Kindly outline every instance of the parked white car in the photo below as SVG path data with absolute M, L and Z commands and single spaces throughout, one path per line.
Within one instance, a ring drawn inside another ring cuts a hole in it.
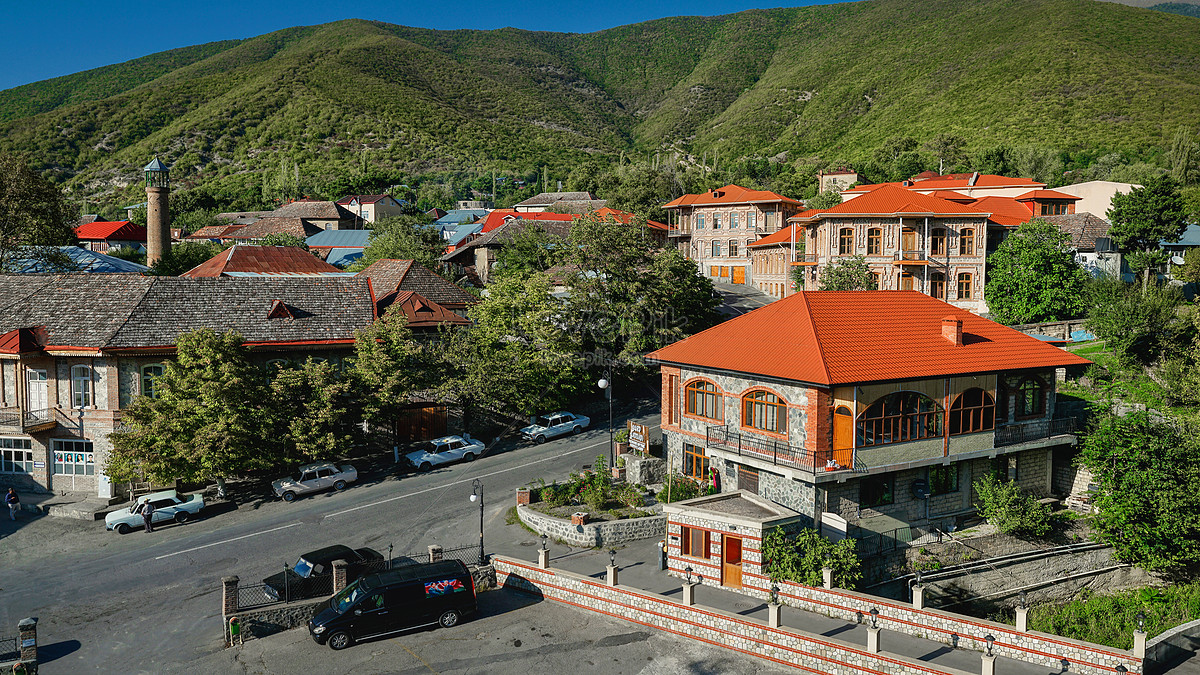
M 272 481 L 272 489 L 276 496 L 288 502 L 294 501 L 297 496 L 331 488 L 338 491 L 344 490 L 347 484 L 357 480 L 357 470 L 351 465 L 337 465 L 331 462 L 320 462 L 302 466 L 293 475 Z
M 563 411 L 552 413 L 535 417 L 531 425 L 520 430 L 523 437 L 536 443 L 542 443 L 549 439 L 570 434 L 577 434 L 590 425 L 590 417 Z
M 448 436 L 432 440 L 421 444 L 417 450 L 407 453 L 404 458 L 420 471 L 429 471 L 435 466 L 458 461 L 472 461 L 486 450 L 483 442 L 466 435 L 465 437 L 455 436 Z
M 140 496 L 133 506 L 108 513 L 105 518 L 106 530 L 114 530 L 120 534 L 125 534 L 134 529 L 144 527 L 142 511 L 147 502 L 153 503 L 155 510 L 152 517 L 152 523 L 156 524 L 172 520 L 181 524 L 196 516 L 205 505 L 202 496 L 197 494 L 180 497 L 174 489 Z

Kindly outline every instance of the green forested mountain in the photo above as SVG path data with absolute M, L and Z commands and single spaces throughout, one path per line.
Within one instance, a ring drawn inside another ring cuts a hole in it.
M 82 196 L 100 196 L 137 180 L 139 168 L 155 153 L 174 165 L 178 182 L 224 189 L 255 189 L 283 164 L 295 166 L 306 180 L 320 181 L 365 166 L 413 175 L 435 170 L 527 171 L 546 164 L 561 174 L 587 157 L 644 156 L 662 150 L 724 163 L 748 156 L 856 162 L 897 134 L 923 141 L 944 132 L 962 137 L 971 151 L 1007 143 L 1092 153 L 1163 148 L 1180 126 L 1200 126 L 1200 21 L 1183 16 L 1090 0 L 868 0 L 834 5 L 744 12 L 728 16 L 669 18 L 587 34 L 563 34 L 506 29 L 491 31 L 437 31 L 355 20 L 285 30 L 257 37 L 180 49 L 0 92 L 0 151 L 19 151 Z

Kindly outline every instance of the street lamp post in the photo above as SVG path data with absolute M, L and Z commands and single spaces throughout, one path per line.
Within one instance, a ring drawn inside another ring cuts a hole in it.
M 604 390 L 608 401 L 609 415 L 609 421 L 608 428 L 610 439 L 609 450 L 610 448 L 609 465 L 610 469 L 614 464 L 614 437 L 612 399 L 612 384 L 610 371 L 606 370 L 603 378 L 598 381 L 597 385 L 600 389 Z
M 473 479 L 472 486 L 473 491 L 469 501 L 475 502 L 477 501 L 479 505 L 480 522 L 479 537 L 479 565 L 483 566 L 486 562 L 484 548 L 484 511 L 483 484 L 480 479 Z

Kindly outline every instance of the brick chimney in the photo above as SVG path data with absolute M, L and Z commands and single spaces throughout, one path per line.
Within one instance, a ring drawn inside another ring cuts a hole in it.
M 952 317 L 944 317 L 941 323 L 943 337 L 956 346 L 963 346 L 962 320 Z

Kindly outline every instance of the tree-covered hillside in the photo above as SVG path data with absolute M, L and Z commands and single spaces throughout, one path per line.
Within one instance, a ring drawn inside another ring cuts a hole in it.
M 293 167 L 306 185 L 324 185 L 352 172 L 414 177 L 441 171 L 528 176 L 544 166 L 558 179 L 590 158 L 610 162 L 658 153 L 719 167 L 757 156 L 779 162 L 863 163 L 890 139 L 903 136 L 923 143 L 942 133 L 958 136 L 973 155 L 995 146 L 1042 148 L 1089 162 L 1118 151 L 1143 161 L 1162 151 L 1179 128 L 1200 126 L 1200 21 L 1182 16 L 1090 0 L 867 0 L 843 4 L 657 20 L 588 34 L 562 34 L 516 30 L 438 31 L 356 20 L 284 30 L 258 37 L 186 48 L 0 92 L 0 151 L 20 152 L 79 197 L 114 203 L 137 196 L 138 169 L 156 153 L 172 164 L 179 185 L 253 194 L 284 165 Z

